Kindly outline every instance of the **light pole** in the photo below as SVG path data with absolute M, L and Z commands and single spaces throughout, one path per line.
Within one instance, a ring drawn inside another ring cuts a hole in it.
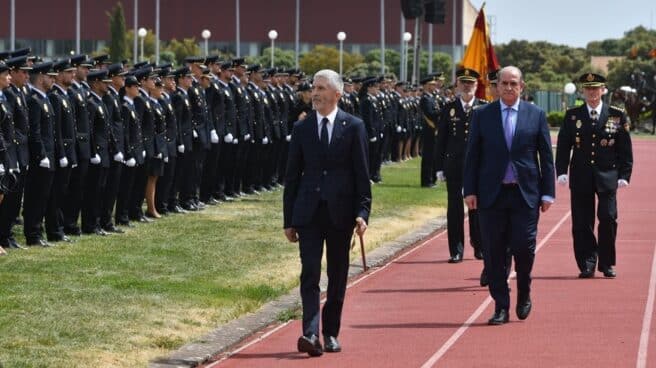
M 407 81 L 407 74 L 408 54 L 408 44 L 409 42 L 412 38 L 412 34 L 409 32 L 404 32 L 403 36 L 404 46 L 404 57 L 403 74 L 402 79 L 403 77 L 403 81 Z
M 211 32 L 207 29 L 206 29 L 202 31 L 201 35 L 204 40 L 205 54 L 205 56 L 208 56 L 208 40 L 211 36 Z
M 268 32 L 268 36 L 271 41 L 271 68 L 275 67 L 274 66 L 274 44 L 275 40 L 278 36 L 278 32 L 275 30 L 271 30 Z
M 142 27 L 138 29 L 138 36 L 140 39 L 140 61 L 143 61 L 144 57 L 144 40 L 148 32 L 147 31 L 145 28 Z
M 337 38 L 339 42 L 339 72 L 340 76 L 342 75 L 343 65 L 343 42 L 346 38 L 346 33 L 342 31 L 341 31 L 337 33 Z

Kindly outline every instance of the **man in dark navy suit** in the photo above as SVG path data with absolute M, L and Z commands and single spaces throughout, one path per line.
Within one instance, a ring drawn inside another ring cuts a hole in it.
M 324 350 L 319 339 L 320 280 L 323 245 L 326 241 L 328 283 L 327 298 L 322 314 L 322 331 L 324 336 L 325 352 L 338 352 L 342 349 L 337 341 L 349 267 L 349 243 L 355 226 L 358 235 L 365 233 L 371 206 L 371 192 L 368 163 L 368 139 L 363 121 L 338 109 L 337 104 L 343 91 L 343 83 L 339 74 L 331 70 L 321 70 L 315 74 L 312 95 L 314 110 L 303 120 L 295 123 L 290 144 L 285 180 L 284 201 L 284 232 L 290 242 L 300 241 L 300 256 L 302 265 L 300 289 L 303 307 L 303 334 L 298 340 L 297 349 L 312 356 L 320 356 Z
M 501 99 L 474 111 L 464 167 L 464 191 L 465 201 L 469 209 L 478 209 L 485 266 L 488 272 L 490 294 L 496 303 L 494 316 L 487 322 L 492 325 L 499 325 L 508 322 L 509 316 L 508 311 L 510 302 L 506 271 L 506 247 L 509 247 L 515 260 L 518 293 L 516 311 L 518 318 L 522 320 L 528 317 L 532 306 L 530 295 L 531 273 L 535 255 L 537 227 L 540 208 L 544 213 L 555 199 L 555 177 L 550 136 L 544 111 L 534 105 L 519 100 L 524 84 L 521 71 L 514 66 L 502 68 L 498 75 L 498 91 Z

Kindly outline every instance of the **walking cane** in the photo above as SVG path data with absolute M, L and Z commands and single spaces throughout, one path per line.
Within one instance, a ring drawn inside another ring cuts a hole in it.
M 358 236 L 360 241 L 361 255 L 363 267 L 364 272 L 365 271 L 369 270 L 368 269 L 366 262 L 365 250 L 363 236 Z M 351 251 L 355 246 L 355 242 L 356 242 L 355 238 L 357 234 L 354 230 L 354 232 L 351 244 Z

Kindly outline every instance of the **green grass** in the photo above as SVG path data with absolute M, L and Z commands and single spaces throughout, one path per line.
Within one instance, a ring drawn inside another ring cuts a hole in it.
M 154 357 L 164 355 L 225 322 L 255 310 L 263 304 L 284 294 L 297 285 L 300 270 L 297 245 L 286 242 L 282 231 L 281 190 L 210 208 L 200 213 L 168 216 L 153 224 L 139 225 L 123 234 L 104 237 L 83 236 L 74 243 L 51 248 L 31 248 L 26 251 L 15 251 L 0 259 L 0 360 L 6 367 L 128 367 L 143 366 Z M 384 183 L 373 187 L 373 211 L 367 236 L 367 247 L 372 248 L 411 230 L 413 226 L 442 214 L 446 196 L 443 184 L 437 190 L 419 188 L 419 159 L 387 166 L 383 171 Z M 297 312 L 280 315 L 280 319 L 296 317 Z

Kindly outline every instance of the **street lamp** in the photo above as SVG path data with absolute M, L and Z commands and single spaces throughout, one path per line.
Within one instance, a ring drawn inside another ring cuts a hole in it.
M 268 32 L 268 36 L 271 41 L 271 68 L 275 67 L 274 66 L 274 44 L 275 40 L 278 36 L 278 32 L 275 30 L 271 30 Z
M 206 29 L 202 31 L 201 35 L 205 42 L 205 56 L 208 56 L 208 40 L 211 36 L 211 32 L 207 29 Z
M 339 42 L 339 72 L 340 76 L 342 75 L 343 63 L 343 42 L 346 38 L 346 33 L 342 31 L 341 31 L 337 33 L 337 38 Z
M 403 81 L 407 81 L 407 74 L 408 54 L 408 44 L 409 42 L 412 38 L 412 34 L 409 32 L 404 32 L 403 36 L 404 46 L 404 55 L 403 76 Z
M 140 39 L 140 60 L 142 60 L 143 62 L 144 56 L 144 40 L 148 32 L 145 28 L 142 27 L 138 29 L 138 36 Z

